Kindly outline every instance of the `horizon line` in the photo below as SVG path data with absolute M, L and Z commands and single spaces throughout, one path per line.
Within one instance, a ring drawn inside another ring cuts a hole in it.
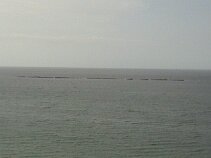
M 199 70 L 204 71 L 211 71 L 211 69 L 205 69 L 197 68 L 199 69 L 194 68 L 196 69 L 184 68 L 143 68 L 133 67 L 135 68 L 131 67 L 120 67 L 122 68 L 118 67 L 73 67 L 59 66 L 55 67 L 51 66 L 0 66 L 0 68 L 33 68 L 31 69 L 36 68 L 34 69 L 38 68 L 59 69 L 111 69 L 118 70 L 120 69 L 125 70 L 123 69 L 128 70 L 192 70 L 192 71 L 196 70 L 201 71 Z

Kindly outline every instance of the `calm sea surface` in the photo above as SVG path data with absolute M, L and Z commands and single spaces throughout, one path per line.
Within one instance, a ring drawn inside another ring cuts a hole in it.
M 100 69 L 61 69 L 33 68 L 0 68 L 0 158 L 93 158 L 173 158 L 211 158 L 211 71 L 190 71 L 168 70 L 122 70 Z M 66 78 L 51 78 L 53 77 L 68 77 Z

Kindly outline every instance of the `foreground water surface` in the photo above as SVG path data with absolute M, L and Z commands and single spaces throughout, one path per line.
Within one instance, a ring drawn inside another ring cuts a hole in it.
M 0 68 L 0 158 L 23 158 L 27 157 L 46 158 L 59 158 L 63 157 L 72 158 L 149 158 L 155 157 L 166 158 L 209 158 L 211 155 L 211 71 L 169 70 L 123 70 L 101 69 L 68 69 L 26 68 Z

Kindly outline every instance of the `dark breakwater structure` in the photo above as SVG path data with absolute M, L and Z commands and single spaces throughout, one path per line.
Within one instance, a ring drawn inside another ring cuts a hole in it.
M 165 78 L 156 78 L 154 79 L 150 79 L 152 80 L 163 81 L 167 81 L 169 79 Z
M 18 76 L 16 77 L 25 78 L 31 78 L 44 79 L 70 79 L 70 77 L 57 76 L 53 77 L 49 76 Z
M 150 81 L 148 80 L 157 81 L 179 81 L 181 82 L 186 80 L 183 79 L 176 79 L 160 78 L 143 78 L 139 79 L 131 78 L 125 78 L 125 80 L 131 81 L 135 80 Z M 43 79 L 76 79 L 74 78 L 69 77 L 65 76 L 18 76 L 16 77 L 24 78 L 28 78 Z M 91 80 L 119 80 L 124 78 L 105 77 L 88 77 L 84 79 Z
M 85 78 L 90 80 L 94 79 L 93 80 L 95 79 L 96 80 L 102 80 L 100 79 L 104 80 L 108 80 L 119 79 L 117 78 L 101 78 L 96 77 L 92 78 Z

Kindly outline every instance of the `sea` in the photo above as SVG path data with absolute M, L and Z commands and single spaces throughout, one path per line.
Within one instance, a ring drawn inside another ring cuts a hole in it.
M 47 68 L 10 68 L 2 67 L 0 70 L 0 158 L 211 158 L 211 70 L 161 70 L 139 69 L 91 69 Z

